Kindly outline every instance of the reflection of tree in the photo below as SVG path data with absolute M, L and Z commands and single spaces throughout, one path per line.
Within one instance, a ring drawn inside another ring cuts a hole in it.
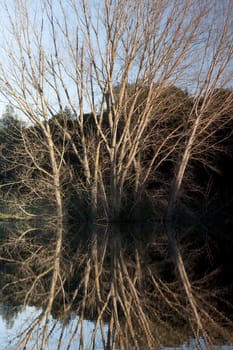
M 183 287 L 177 278 L 172 261 L 167 255 L 167 247 L 166 236 L 161 233 L 148 231 L 148 233 L 131 234 L 132 230 L 120 234 L 117 227 L 103 227 L 99 226 L 65 232 L 64 246 L 59 257 L 60 261 L 59 277 L 55 286 L 55 291 L 51 301 L 51 281 L 56 248 L 53 230 L 34 230 L 28 227 L 25 231 L 11 232 L 8 240 L 1 246 L 2 276 L 0 283 L 2 298 L 7 305 L 16 305 L 28 304 L 41 307 L 41 313 L 35 318 L 22 336 L 22 344 L 26 346 L 36 327 L 40 324 L 40 330 L 37 342 L 41 342 L 40 349 L 44 347 L 54 329 L 63 321 L 60 331 L 60 344 L 62 344 L 66 326 L 72 323 L 73 327 L 70 336 L 70 342 L 80 333 L 80 349 L 84 349 L 85 327 L 85 319 L 93 322 L 93 330 L 90 336 L 90 349 L 94 346 L 98 331 L 102 334 L 102 345 L 104 349 L 132 349 L 153 349 L 162 345 L 169 345 L 180 344 L 193 334 L 198 339 L 199 335 L 195 333 L 195 320 L 192 310 L 187 302 Z M 209 325 L 204 329 L 211 341 L 214 336 L 224 336 L 230 338 L 229 332 L 220 325 L 222 320 L 226 325 L 230 322 L 217 309 L 217 304 L 212 304 L 215 290 L 207 291 L 211 278 L 202 271 L 198 271 L 198 280 L 193 282 L 193 292 L 202 324 Z M 189 266 L 193 268 L 194 274 L 197 267 L 199 258 L 190 259 L 192 255 L 190 249 L 190 254 L 182 255 L 189 258 Z M 54 326 L 50 327 L 50 320 L 52 316 L 55 321 Z M 182 253 L 186 244 L 184 240 L 181 249 Z M 48 313 L 48 304 L 53 305 Z M 152 243 L 150 237 L 154 237 Z
M 13 327 L 15 319 L 22 310 L 22 306 L 20 305 L 14 306 L 11 304 L 8 305 L 8 304 L 1 303 L 0 306 L 0 314 L 3 319 L 6 323 L 7 328 L 9 329 Z

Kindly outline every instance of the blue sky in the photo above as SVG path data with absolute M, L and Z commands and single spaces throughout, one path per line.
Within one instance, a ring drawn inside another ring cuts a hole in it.
M 55 56 L 54 49 L 51 37 L 51 30 L 42 1 L 22 0 L 28 13 L 28 17 L 16 11 L 16 16 L 21 23 L 21 27 L 12 34 L 12 28 L 10 28 L 10 20 L 4 9 L 3 1 L 2 6 L 2 19 L 1 23 L 2 39 L 0 46 L 0 59 L 4 68 L 5 72 L 9 72 L 9 77 L 14 73 L 19 82 L 21 78 L 17 69 L 17 64 L 22 54 L 28 66 L 29 62 L 25 46 L 20 50 L 15 39 L 17 35 L 24 40 L 22 29 L 25 29 L 26 39 L 30 44 L 35 63 L 35 71 L 37 75 L 39 51 L 37 45 L 33 44 L 37 34 L 33 32 L 33 25 L 37 26 L 38 35 L 43 24 L 42 46 L 45 55 L 49 60 L 51 55 Z M 213 39 L 217 39 L 216 44 L 222 34 L 226 17 L 226 10 L 223 5 L 230 4 L 229 0 L 223 0 L 219 6 L 210 6 L 210 12 L 206 11 L 200 26 L 197 30 L 198 36 L 188 50 L 177 67 L 173 71 L 169 79 L 184 89 L 194 93 L 201 85 L 205 86 L 206 72 L 211 70 L 211 64 L 216 53 L 216 48 L 213 44 L 205 53 L 205 45 L 208 39 L 208 34 L 205 30 L 209 28 L 214 24 L 212 35 Z M 76 8 L 70 9 L 70 2 L 62 1 L 61 3 L 65 7 L 60 7 L 60 0 L 51 0 L 54 10 L 54 17 L 56 25 L 56 34 L 59 45 L 58 50 L 59 59 L 62 63 L 62 72 L 67 89 L 70 95 L 72 104 L 78 109 L 76 86 L 73 79 L 75 72 L 74 61 L 70 53 L 62 31 L 67 26 L 71 42 L 75 50 L 77 27 L 79 27 L 79 52 L 84 45 L 85 54 L 84 59 L 86 65 L 84 68 L 88 69 L 88 63 L 91 59 L 87 52 L 87 39 L 82 32 L 83 23 L 82 18 L 78 18 L 81 12 L 81 0 L 74 1 Z M 164 8 L 155 8 L 155 17 L 158 21 L 155 35 L 155 43 L 161 37 L 161 43 L 157 49 L 157 79 L 163 74 L 165 67 L 169 64 L 168 60 L 160 66 L 158 62 L 166 51 L 166 45 L 172 61 L 181 52 L 182 44 L 179 36 L 183 34 L 183 40 L 187 40 L 189 25 L 197 14 L 199 10 L 194 1 L 188 10 L 187 15 L 182 23 L 182 28 L 187 29 L 187 33 L 183 31 L 176 39 L 172 31 L 179 27 L 179 20 L 182 21 L 182 7 L 173 11 L 172 5 L 180 2 L 163 0 L 157 4 L 163 4 Z M 98 17 L 104 15 L 103 6 L 104 0 L 89 0 L 89 7 L 93 23 L 97 29 L 100 46 L 106 56 L 106 34 L 103 23 Z M 121 81 L 125 63 L 125 51 L 121 42 L 118 47 L 114 71 L 114 81 L 116 85 Z M 92 43 L 95 54 L 94 58 L 103 79 L 105 75 L 100 56 L 100 51 L 93 29 L 92 32 Z M 58 100 L 52 86 L 46 83 L 45 96 L 55 111 L 59 111 Z M 58 80 L 59 93 L 64 107 L 70 103 L 67 99 L 64 87 Z M 18 1 L 10 0 L 6 2 L 13 23 L 15 26 L 14 13 L 14 8 Z M 27 97 L 28 103 L 35 104 L 36 93 L 29 83 L 29 91 Z M 130 81 L 134 81 L 138 68 L 138 61 L 135 60 L 130 72 Z M 7 103 L 4 97 L 0 95 L 0 117 Z M 230 63 L 221 78 L 222 79 L 233 71 L 232 58 Z M 87 85 L 86 92 L 90 93 L 90 72 L 86 71 L 85 77 Z M 99 86 L 94 84 L 97 106 L 101 95 Z M 171 31 L 162 37 L 170 16 L 171 18 Z M 228 30 L 227 43 L 233 43 L 233 33 Z M 233 28 L 233 20 L 228 13 L 229 28 Z M 212 76 L 212 80 L 218 75 L 217 65 Z M 63 10 L 67 13 L 67 22 L 64 21 Z M 87 101 L 84 107 L 86 111 L 90 110 Z M 14 66 L 14 55 L 19 57 Z M 227 85 L 232 87 L 232 80 L 228 80 Z M 173 39 L 173 51 L 169 46 Z M 223 55 L 219 60 L 219 65 L 224 59 Z M 122 33 L 122 38 L 126 40 L 125 33 Z M 48 79 L 51 74 L 46 71 Z M 17 111 L 19 117 L 24 115 Z M 29 24 L 29 30 L 27 33 L 27 24 Z M 215 10 L 219 11 L 217 17 Z M 54 68 L 58 71 L 57 64 Z M 61 26 L 57 25 L 57 20 Z M 132 25 L 135 19 L 133 17 Z

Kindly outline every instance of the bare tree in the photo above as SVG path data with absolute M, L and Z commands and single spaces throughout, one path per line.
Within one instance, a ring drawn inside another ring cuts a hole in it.
M 194 74 L 193 91 L 193 107 L 189 115 L 187 128 L 186 141 L 177 163 L 173 181 L 170 192 L 167 210 L 167 220 L 171 219 L 172 212 L 178 197 L 180 190 L 190 159 L 202 150 L 202 152 L 206 152 L 211 145 L 211 136 L 217 131 L 210 127 L 215 124 L 217 119 L 221 122 L 222 126 L 229 122 L 229 116 L 225 119 L 226 111 L 231 109 L 232 94 L 229 94 L 228 98 L 224 99 L 220 105 L 211 113 L 209 112 L 217 96 L 219 89 L 227 87 L 232 83 L 233 73 L 232 75 L 233 49 L 231 43 L 233 38 L 232 27 L 232 21 L 233 7 L 231 1 L 224 1 L 221 5 L 216 2 L 211 9 L 210 13 L 205 16 L 206 26 L 202 35 L 205 39 L 204 49 L 201 47 L 197 49 L 200 64 L 196 68 L 196 77 Z
M 99 3 L 97 7 L 85 0 L 77 2 L 71 1 L 66 3 L 47 1 L 30 7 L 23 1 L 18 2 L 13 10 L 6 7 L 8 22 L 3 48 L 8 57 L 8 62 L 2 62 L 1 84 L 4 94 L 15 101 L 15 105 L 42 129 L 49 141 L 48 121 L 56 112 L 64 110 L 65 106 L 69 107 L 73 119 L 76 119 L 76 133 L 72 132 L 57 121 L 57 126 L 72 149 L 81 167 L 85 180 L 82 184 L 91 198 L 94 213 L 100 204 L 106 213 L 107 217 L 118 218 L 129 182 L 135 183 L 135 189 L 137 193 L 140 179 L 148 179 L 151 173 L 161 162 L 161 151 L 165 160 L 176 146 L 171 141 L 176 131 L 180 134 L 180 129 L 167 132 L 165 137 L 159 137 L 163 121 L 169 118 L 169 113 L 161 113 L 159 98 L 167 87 L 175 84 L 186 87 L 195 67 L 192 58 L 198 44 L 205 53 L 204 43 L 206 39 L 204 32 L 205 15 L 210 10 L 208 1 L 197 7 L 193 2 L 139 1 L 134 3 L 125 0 Z M 141 149 L 145 148 L 151 123 L 154 123 L 153 136 L 156 140 L 151 162 L 145 169 L 140 160 Z M 91 124 L 95 129 L 95 134 L 89 134 L 87 119 L 91 120 Z M 54 167 L 54 178 L 58 178 L 57 171 Z M 75 133 L 79 141 L 75 141 Z M 90 135 L 94 137 L 90 143 Z M 203 58 L 203 72 L 205 67 Z
M 129 186 L 133 187 L 138 198 L 151 175 L 177 148 L 182 149 L 168 200 L 167 218 L 170 219 L 189 162 L 197 144 L 206 145 L 206 130 L 222 113 L 218 109 L 210 118 L 207 112 L 214 98 L 216 89 L 228 85 L 232 76 L 232 1 L 215 2 L 208 0 L 196 3 L 190 0 L 184 1 L 114 0 L 97 1 L 96 6 L 89 0 L 72 1 L 44 1 L 34 4 L 19 0 L 11 7 L 5 4 L 1 46 L 3 57 L 0 69 L 1 92 L 30 121 L 32 128 L 22 135 L 24 153 L 30 162 L 23 162 L 22 178 L 33 193 L 35 181 L 31 181 L 33 171 L 41 177 L 37 195 L 45 196 L 48 187 L 54 199 L 56 210 L 56 237 L 51 269 L 52 274 L 48 301 L 46 307 L 46 322 L 42 348 L 46 342 L 48 323 L 58 283 L 63 287 L 60 268 L 63 239 L 64 193 L 63 174 L 72 181 L 73 172 L 65 156 L 68 150 L 72 150 L 82 174 L 74 184 L 78 186 L 76 192 L 79 197 L 83 190 L 91 202 L 94 219 L 100 206 L 108 219 L 118 219 Z M 186 130 L 182 125 L 169 129 L 167 123 L 174 108 L 171 104 L 168 111 L 164 107 L 165 102 L 161 97 L 168 88 L 174 85 L 188 89 L 193 96 L 192 109 L 185 112 Z M 196 327 L 205 335 L 205 331 L 196 300 L 174 237 L 174 232 L 168 220 L 167 230 L 173 259 L 178 269 L 194 318 Z M 135 289 L 136 278 L 132 281 L 123 261 L 114 255 L 112 271 L 121 279 L 122 275 L 126 276 L 131 297 L 139 305 L 137 312 L 144 329 L 148 330 L 148 342 L 150 347 L 152 340 L 148 319 L 144 317 L 138 293 Z M 108 296 L 113 306 L 112 324 L 119 325 L 117 302 L 121 303 L 125 316 L 131 311 L 125 303 L 125 291 L 120 282 L 119 289 L 113 281 Z M 82 308 L 84 309 L 88 298 L 90 278 L 90 260 L 88 256 L 83 281 L 84 294 Z M 73 129 L 53 116 L 65 110 L 66 105 L 71 112 L 70 119 L 73 124 Z M 143 155 L 150 148 L 151 156 L 146 165 L 142 159 Z M 95 268 L 95 283 L 100 301 L 98 273 Z M 54 134 L 54 128 L 59 131 L 59 143 Z M 132 339 L 135 334 L 129 322 Z M 20 163 L 20 157 L 15 161 Z
M 113 218 L 118 216 L 124 194 L 126 180 L 132 175 L 132 168 L 140 173 L 140 168 L 138 164 L 139 154 L 146 137 L 147 128 L 153 116 L 153 110 L 162 92 L 167 85 L 174 84 L 178 79 L 177 72 L 182 75 L 184 67 L 199 33 L 199 26 L 203 19 L 203 13 L 195 11 L 195 20 L 190 23 L 186 21 L 187 14 L 193 9 L 193 5 L 189 2 L 181 6 L 176 3 L 169 6 L 164 2 L 157 3 L 138 1 L 134 4 L 127 1 L 106 2 L 102 7 L 103 17 L 98 11 L 95 16 L 91 16 L 91 9 L 86 1 L 82 1 L 84 24 L 80 27 L 87 44 L 86 48 L 91 64 L 91 87 L 96 86 L 101 93 L 100 102 L 100 114 L 95 113 L 95 104 L 92 97 L 93 93 L 89 93 L 88 98 L 98 131 L 108 154 L 110 171 L 109 176 L 111 180 L 109 190 L 110 209 L 114 211 Z M 150 169 L 156 164 L 156 159 L 160 153 L 161 148 L 166 147 L 169 139 L 169 135 L 164 139 L 160 140 L 155 151 Z M 159 124 L 164 119 L 164 115 L 159 115 L 154 124 Z M 117 83 L 118 93 L 117 102 L 114 92 L 114 87 Z M 129 94 L 128 87 L 131 81 L 134 85 Z M 75 8 L 76 12 L 80 18 L 80 8 Z M 144 96 L 143 100 L 138 104 L 139 96 Z M 100 28 L 103 32 L 100 38 Z
M 15 8 L 10 10 L 10 13 L 6 7 L 6 12 L 9 21 L 9 25 L 8 29 L 11 34 L 11 40 L 14 36 L 14 44 L 8 43 L 10 61 L 8 61 L 8 69 L 2 67 L 2 82 L 5 86 L 4 91 L 5 96 L 10 99 L 19 110 L 23 112 L 28 119 L 32 126 L 26 133 L 22 132 L 23 148 L 20 157 L 16 158 L 18 165 L 23 156 L 27 160 L 22 162 L 24 170 L 21 177 L 21 181 L 27 184 L 26 188 L 30 187 L 30 179 L 33 179 L 32 173 L 35 172 L 35 177 L 40 177 L 40 181 L 32 182 L 30 190 L 35 194 L 40 196 L 48 191 L 51 193 L 56 211 L 56 238 L 51 267 L 43 272 L 42 275 L 52 272 L 48 302 L 45 309 L 46 322 L 43 334 L 42 349 L 46 341 L 48 324 L 59 278 L 60 272 L 60 256 L 63 243 L 63 218 L 64 212 L 62 186 L 62 182 L 61 178 L 64 159 L 63 159 L 66 146 L 64 137 L 62 145 L 59 149 L 55 143 L 50 124 L 51 108 L 47 101 L 45 92 L 47 81 L 46 75 L 47 69 L 47 65 L 42 43 L 44 33 L 43 22 L 38 30 L 31 25 L 33 20 L 25 4 L 21 3 L 17 3 Z M 40 184 L 40 188 L 35 188 L 37 182 Z M 40 280 L 40 274 L 35 281 Z M 34 282 L 30 288 L 34 289 Z
M 233 36 L 232 29 L 232 19 L 233 9 L 232 2 L 228 1 L 224 1 L 221 5 L 216 2 L 205 17 L 205 24 L 202 36 L 205 39 L 204 50 L 201 44 L 197 49 L 200 64 L 196 70 L 196 77 L 194 74 L 193 93 L 193 105 L 188 120 L 186 137 L 186 141 L 178 159 L 172 185 L 170 191 L 166 216 L 166 225 L 171 249 L 171 253 L 180 275 L 185 291 L 196 321 L 197 329 L 200 329 L 205 337 L 205 330 L 200 317 L 196 300 L 192 290 L 191 284 L 186 271 L 182 257 L 176 242 L 174 226 L 171 221 L 173 210 L 179 195 L 182 183 L 184 179 L 186 170 L 192 157 L 196 152 L 200 154 L 200 149 L 201 145 L 204 153 L 211 145 L 211 137 L 216 131 L 209 127 L 214 124 L 218 119 L 222 118 L 222 125 L 230 121 L 225 119 L 226 111 L 231 107 L 231 94 L 212 114 L 208 113 L 216 97 L 216 91 L 227 86 L 231 83 L 233 75 L 232 76 L 233 49 L 231 44 Z M 208 339 L 205 339 L 208 344 Z

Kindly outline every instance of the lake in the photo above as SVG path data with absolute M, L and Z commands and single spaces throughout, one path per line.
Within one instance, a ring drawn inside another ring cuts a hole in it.
M 199 325 L 194 311 L 170 254 L 166 235 L 162 226 L 158 224 L 112 225 L 94 225 L 65 228 L 63 232 L 62 250 L 57 254 L 56 226 L 47 222 L 15 222 L 1 223 L 0 286 L 1 290 L 0 319 L 0 349 L 21 350 L 43 349 L 47 350 L 102 349 L 147 350 L 161 348 L 167 349 L 174 348 L 178 349 L 213 348 L 232 349 L 233 336 L 231 298 L 229 268 L 220 259 L 213 236 L 197 234 L 199 227 L 179 229 L 178 245 L 192 289 L 192 296 L 200 321 Z

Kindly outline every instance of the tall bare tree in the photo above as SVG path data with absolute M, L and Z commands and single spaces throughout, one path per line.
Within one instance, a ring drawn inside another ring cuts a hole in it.
M 51 116 L 68 106 L 76 123 L 76 134 L 80 141 L 75 143 L 74 134 L 57 122 L 57 126 L 71 146 L 81 166 L 85 178 L 84 185 L 93 205 L 94 211 L 98 208 L 100 199 L 107 217 L 118 218 L 129 181 L 133 182 L 137 192 L 140 179 L 146 179 L 161 160 L 161 151 L 166 150 L 163 154 L 166 159 L 170 153 L 171 140 L 174 136 L 175 130 L 166 133 L 166 137 L 159 137 L 162 123 L 170 115 L 161 113 L 159 98 L 166 87 L 176 84 L 185 88 L 193 82 L 195 66 L 195 52 L 197 48 L 203 56 L 200 77 L 196 80 L 198 87 L 198 94 L 206 90 L 202 77 L 206 72 L 206 57 L 213 44 L 212 39 L 207 40 L 206 27 L 211 28 L 210 16 L 206 19 L 211 3 L 206 1 L 198 6 L 193 2 L 161 1 L 156 2 L 139 0 L 135 2 L 124 0 L 99 2 L 95 5 L 87 0 L 60 2 L 50 0 L 33 6 L 25 1 L 15 3 L 14 9 L 5 8 L 8 20 L 3 48 L 8 60 L 2 61 L 1 70 L 2 91 L 36 124 L 42 129 L 51 145 L 48 127 Z M 140 160 L 141 151 L 148 140 L 148 126 L 152 124 L 156 140 L 151 162 L 145 170 Z M 87 111 L 95 129 L 95 135 L 91 141 L 88 133 L 86 113 Z M 55 166 L 54 171 L 54 179 L 59 177 Z
M 26 116 L 32 125 L 32 134 L 22 133 L 24 149 L 30 160 L 30 169 L 34 169 L 41 175 L 41 182 L 46 184 L 41 194 L 45 193 L 47 185 L 51 190 L 55 201 L 57 222 L 57 231 L 49 299 L 46 312 L 50 314 L 57 284 L 60 276 L 60 257 L 63 241 L 63 221 L 64 209 L 63 174 L 72 172 L 65 157 L 66 151 L 71 149 L 78 161 L 83 178 L 78 182 L 77 194 L 84 190 L 90 200 L 94 216 L 101 205 L 106 217 L 115 219 L 119 217 L 127 188 L 133 185 L 137 194 L 152 173 L 178 146 L 181 151 L 168 202 L 167 217 L 170 217 L 179 193 L 189 162 L 197 144 L 201 144 L 208 139 L 205 132 L 222 113 L 218 109 L 210 118 L 207 111 L 214 98 L 216 89 L 229 85 L 232 77 L 232 1 L 196 1 L 108 0 L 94 2 L 90 0 L 42 1 L 34 3 L 23 0 L 4 5 L 2 30 L 0 80 L 1 92 Z M 174 85 L 188 89 L 193 96 L 193 107 L 186 115 L 186 128 L 176 127 L 167 130 L 167 123 L 174 106 L 165 112 L 160 99 L 165 90 Z M 181 256 L 174 240 L 174 232 L 168 224 L 168 234 L 173 250 L 174 261 L 177 265 L 198 328 L 203 328 L 187 274 Z M 51 127 L 51 119 L 60 111 L 64 111 L 66 105 L 70 109 L 74 127 L 72 130 L 58 119 L 54 119 L 54 124 L 59 132 L 61 141 L 58 145 Z M 142 160 L 142 154 L 150 146 L 151 156 L 146 166 Z M 41 142 L 39 149 L 35 138 Z M 186 139 L 182 147 L 178 144 Z M 46 164 L 43 158 L 46 154 Z
M 187 128 L 186 141 L 177 163 L 173 181 L 170 192 L 167 211 L 167 220 L 171 218 L 172 212 L 178 197 L 180 190 L 190 159 L 198 153 L 200 154 L 200 145 L 203 153 L 211 146 L 211 136 L 217 131 L 210 127 L 215 124 L 217 119 L 223 125 L 229 122 L 229 114 L 226 120 L 226 111 L 231 110 L 232 98 L 232 94 L 229 94 L 228 98 L 224 99 L 221 104 L 210 113 L 211 108 L 217 98 L 219 89 L 229 87 L 232 83 L 233 76 L 232 72 L 233 56 L 233 51 L 232 42 L 233 36 L 232 27 L 233 5 L 231 1 L 224 1 L 221 3 L 215 2 L 211 4 L 211 8 L 209 13 L 205 15 L 205 25 L 201 36 L 205 39 L 204 48 L 202 44 L 198 45 L 197 52 L 199 65 L 193 67 L 193 107 L 189 115 Z

